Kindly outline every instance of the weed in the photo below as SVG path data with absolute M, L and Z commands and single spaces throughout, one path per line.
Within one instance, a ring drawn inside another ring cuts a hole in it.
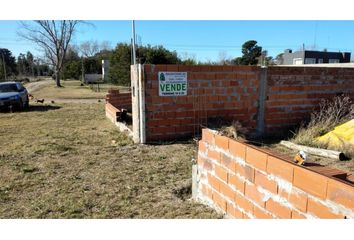
M 325 148 L 342 151 L 348 156 L 354 156 L 352 147 L 343 145 L 338 148 L 334 148 L 328 145 L 328 143 L 322 143 L 316 140 L 316 138 L 334 129 L 336 126 L 341 124 L 354 118 L 354 105 L 349 97 L 344 95 L 334 97 L 332 100 L 323 100 L 320 102 L 318 110 L 314 111 L 311 115 L 310 121 L 306 124 L 302 124 L 294 135 L 292 141 L 298 144 L 300 144 L 314 147 Z

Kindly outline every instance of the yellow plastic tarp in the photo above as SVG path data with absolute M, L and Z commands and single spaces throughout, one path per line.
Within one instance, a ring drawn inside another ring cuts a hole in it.
M 354 119 L 351 120 L 343 124 L 338 126 L 333 130 L 322 136 L 317 138 L 318 141 L 324 143 L 328 143 L 329 146 L 338 147 L 345 145 L 347 146 L 350 145 L 354 148 Z

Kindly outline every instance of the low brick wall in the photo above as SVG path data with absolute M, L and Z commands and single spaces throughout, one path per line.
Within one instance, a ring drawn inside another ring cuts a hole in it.
M 109 103 L 118 109 L 126 109 L 129 111 L 133 110 L 132 109 L 132 100 L 131 93 L 122 93 L 118 90 L 114 90 L 113 89 L 109 90 L 107 95 L 106 96 L 106 103 Z
M 113 123 L 117 122 L 117 118 L 122 109 L 126 109 L 131 112 L 132 106 L 132 100 L 131 93 L 122 93 L 121 94 L 119 90 L 116 90 L 110 89 L 107 94 L 105 100 L 106 98 L 105 110 L 107 118 L 109 118 Z
M 199 143 L 196 180 L 197 184 L 196 198 L 225 213 L 230 218 L 338 218 L 354 218 L 354 185 L 350 183 L 340 180 L 334 177 L 344 175 L 342 171 L 325 167 L 304 167 L 293 164 L 289 158 L 278 156 L 250 145 L 218 135 L 215 131 L 208 129 L 202 129 L 202 139 Z
M 108 102 L 106 102 L 105 107 L 106 117 L 111 121 L 114 123 L 117 122 L 117 117 L 120 111 L 121 110 L 119 110 L 111 104 Z

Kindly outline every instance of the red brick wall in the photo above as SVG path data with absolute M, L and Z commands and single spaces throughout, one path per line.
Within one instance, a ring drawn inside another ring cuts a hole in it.
M 115 123 L 117 121 L 117 117 L 121 110 L 122 109 L 126 109 L 131 112 L 132 106 L 132 98 L 131 93 L 122 93 L 121 94 L 119 90 L 110 89 L 107 94 L 105 99 L 106 99 L 105 109 L 106 115 L 111 121 Z
M 252 129 L 256 128 L 256 120 L 255 115 L 257 111 L 257 101 L 259 93 L 259 72 L 257 67 L 247 66 L 193 66 L 171 65 L 144 65 L 145 93 L 146 129 L 146 141 L 175 139 L 179 137 L 190 136 L 199 132 L 199 124 L 207 125 L 207 118 L 219 117 L 238 120 L 248 127 Z M 166 71 L 187 72 L 188 84 L 188 91 L 187 96 L 168 97 L 164 96 L 159 97 L 158 86 L 158 80 L 157 76 L 159 71 Z
M 299 124 L 303 120 L 309 117 L 312 111 L 322 98 L 330 99 L 338 94 L 345 93 L 349 94 L 354 100 L 354 68 L 341 68 L 297 67 L 269 67 L 267 73 L 268 82 L 267 91 L 267 96 L 265 112 L 265 125 L 268 132 L 273 132 L 277 129 Z
M 110 89 L 107 94 L 105 100 L 106 98 L 106 103 L 109 103 L 119 110 L 123 108 L 124 109 L 128 109 L 126 110 L 131 111 L 132 107 L 132 98 L 131 93 L 122 93 L 118 90 Z
M 214 131 L 207 129 L 203 129 L 202 139 L 199 143 L 198 159 L 197 164 L 198 169 L 197 178 L 197 198 L 202 201 L 224 212 L 229 218 L 343 218 L 354 218 L 354 185 L 334 178 L 333 175 L 341 171 L 324 167 L 304 167 L 293 164 L 288 158 L 281 157 L 252 146 L 219 135 Z

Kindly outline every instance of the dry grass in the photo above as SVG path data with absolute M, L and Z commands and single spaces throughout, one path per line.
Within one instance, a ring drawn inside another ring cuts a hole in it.
M 61 81 L 61 83 L 63 87 L 61 88 L 56 87 L 55 83 L 48 85 L 41 89 L 37 91 L 32 92 L 33 95 L 36 96 L 40 95 L 41 98 L 50 99 L 54 98 L 67 99 L 103 99 L 108 91 L 95 92 L 91 90 L 88 86 L 81 86 L 81 82 L 77 80 L 69 80 L 67 81 Z
M 203 205 L 190 201 L 191 161 L 196 146 L 192 143 L 182 143 L 170 145 L 157 145 L 153 146 L 132 144 L 131 140 L 117 130 L 115 126 L 105 118 L 103 104 L 66 104 L 44 105 L 32 104 L 29 111 L 16 113 L 0 113 L 0 146 L 0 218 L 217 218 L 222 217 L 211 209 Z
M 331 101 L 327 100 L 322 100 L 319 105 L 319 109 L 311 114 L 311 118 L 309 123 L 305 125 L 304 123 L 295 134 L 292 140 L 295 143 L 309 146 L 335 150 L 344 152 L 346 156 L 353 158 L 354 156 L 354 149 L 350 146 L 343 145 L 339 147 L 335 147 L 331 146 L 327 143 L 322 143 L 317 141 L 316 138 L 332 130 L 337 126 L 354 118 L 354 105 L 349 97 L 343 95 L 341 96 L 334 97 Z

